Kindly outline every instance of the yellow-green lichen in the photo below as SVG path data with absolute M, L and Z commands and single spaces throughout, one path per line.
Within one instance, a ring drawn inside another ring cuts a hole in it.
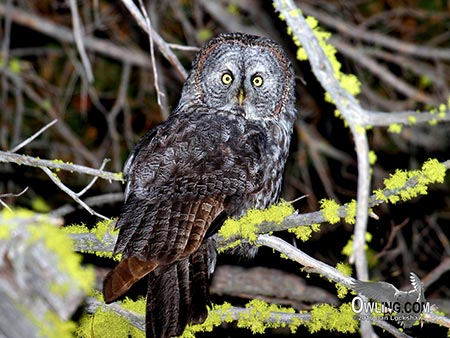
M 428 159 L 422 166 L 421 170 L 411 170 L 409 171 L 397 169 L 394 174 L 391 174 L 390 177 L 384 180 L 385 189 L 389 190 L 379 189 L 375 190 L 374 193 L 377 199 L 385 202 L 389 202 L 394 204 L 400 200 L 405 201 L 409 200 L 420 195 L 426 195 L 428 190 L 428 186 L 433 183 L 442 183 L 444 180 L 447 168 L 436 159 Z M 415 183 L 407 185 L 407 182 L 412 179 L 415 179 Z
M 247 240 L 248 242 L 253 243 L 256 241 L 258 233 L 257 231 L 260 224 L 264 222 L 270 222 L 276 224 L 281 223 L 285 218 L 293 213 L 294 209 L 291 204 L 285 201 L 281 201 L 280 203 L 275 204 L 264 210 L 256 209 L 249 209 L 245 215 L 238 219 L 234 218 L 228 218 L 219 230 L 219 235 L 226 239 L 230 239 L 236 236 Z M 240 243 L 236 241 L 222 250 L 226 250 L 239 244 Z
M 229 303 L 226 302 L 220 305 L 213 304 L 209 310 L 207 319 L 201 324 L 195 324 L 187 326 L 187 327 L 183 333 L 179 338 L 195 338 L 195 334 L 198 332 L 211 332 L 216 327 L 220 326 L 224 322 L 232 322 L 233 318 L 231 315 L 230 310 L 234 307 Z
M 369 161 L 370 165 L 374 165 L 375 164 L 377 160 L 377 156 L 376 153 L 372 150 L 370 150 L 368 156 L 369 154 Z
M 356 333 L 359 328 L 359 321 L 355 319 L 354 312 L 352 311 L 351 304 L 345 303 L 338 308 L 328 304 L 321 304 L 313 306 L 311 312 L 311 320 L 305 323 L 311 333 L 317 332 L 321 330 L 335 331 L 343 333 Z
M 22 67 L 20 59 L 16 58 L 11 58 L 11 60 L 9 62 L 9 68 L 12 73 L 16 74 L 20 74 L 22 70 Z
M 344 220 L 349 224 L 355 224 L 356 222 L 356 215 L 357 205 L 356 200 L 353 199 L 348 203 L 345 204 L 345 210 L 346 214 Z
M 335 47 L 327 42 L 330 37 L 331 37 L 331 33 L 324 30 L 318 25 L 318 21 L 313 17 L 310 16 L 306 18 L 306 21 L 316 36 L 333 69 L 335 78 L 339 81 L 342 87 L 346 90 L 352 95 L 356 95 L 360 93 L 361 84 L 357 78 L 354 74 L 345 74 L 341 72 L 341 64 L 336 57 L 337 51 Z M 297 52 L 297 59 L 302 60 L 307 60 L 307 55 L 304 49 L 300 47 Z M 326 92 L 326 101 L 332 102 L 331 98 Z
M 240 14 L 240 10 L 238 6 L 234 3 L 230 2 L 227 7 L 227 11 L 231 14 L 236 16 Z
M 348 257 L 352 256 L 354 251 L 354 247 L 353 242 L 354 237 L 352 234 L 351 237 L 343 248 L 341 252 L 344 255 Z M 367 252 L 368 248 L 369 248 L 367 243 L 370 243 L 372 239 L 372 234 L 368 232 L 366 232 L 365 237 L 366 243 L 364 246 L 364 250 L 366 250 Z
M 447 113 L 447 111 L 450 107 L 450 103 L 447 107 L 447 105 L 443 103 L 439 105 L 438 110 L 438 117 L 441 119 L 445 118 L 445 117 Z
M 58 165 L 63 165 L 65 162 L 63 160 L 59 159 L 56 159 L 52 160 L 52 162 Z M 56 172 L 60 171 L 60 168 L 56 168 L 54 169 Z
M 340 262 L 336 264 L 336 269 L 346 276 L 351 276 L 352 274 L 352 267 L 347 263 Z
M 340 208 L 339 204 L 335 201 L 331 199 L 323 199 L 319 201 L 320 207 L 321 210 L 326 221 L 332 224 L 339 222 L 340 218 L 338 213 Z
M 320 224 L 313 224 L 309 225 L 301 226 L 297 227 L 288 229 L 288 232 L 294 233 L 297 238 L 305 242 L 305 241 L 309 240 L 313 232 L 318 232 L 320 229 Z
M 247 303 L 245 307 L 249 311 L 241 314 L 238 319 L 237 326 L 241 328 L 246 328 L 250 330 L 253 334 L 258 333 L 264 333 L 266 329 L 271 328 L 282 327 L 286 325 L 281 322 L 270 322 L 266 321 L 270 317 L 272 312 L 283 313 L 295 313 L 295 310 L 292 308 L 284 308 L 279 306 L 275 304 L 269 304 L 261 300 L 254 299 Z
M 340 262 L 336 265 L 336 269 L 346 276 L 351 276 L 352 272 L 352 268 L 349 264 Z M 340 283 L 336 283 L 337 294 L 338 298 L 343 298 L 348 294 L 349 290 L 349 289 L 342 284 Z
M 400 134 L 403 128 L 403 125 L 398 123 L 391 123 L 388 128 L 388 132 Z
M 9 210 L 5 209 L 0 214 L 0 228 L 3 228 L 3 233 L 14 231 L 19 224 L 28 224 L 26 230 L 28 234 L 27 241 L 30 243 L 42 241 L 47 249 L 54 253 L 58 258 L 59 269 L 67 274 L 73 280 L 77 281 L 81 289 L 85 292 L 89 291 L 93 284 L 94 280 L 94 273 L 92 269 L 81 267 L 82 256 L 73 251 L 73 243 L 69 236 L 55 226 L 53 221 L 46 214 L 39 214 L 29 210 L 21 209 Z
M 412 115 L 408 117 L 408 122 L 410 125 L 414 125 L 417 123 L 417 119 L 416 116 Z
M 84 268 L 81 266 L 82 256 L 73 251 L 73 243 L 69 236 L 57 228 L 50 224 L 41 223 L 35 226 L 31 226 L 28 230 L 30 234 L 30 241 L 38 241 L 43 240 L 47 248 L 56 254 L 59 260 L 59 267 L 62 271 L 66 272 L 71 279 L 76 281 L 84 292 L 89 292 L 94 282 L 95 278 L 94 271 L 88 268 Z
M 83 224 L 75 224 L 63 227 L 63 232 L 70 234 L 94 234 L 97 240 L 104 243 L 106 237 L 109 236 L 112 238 L 118 236 L 118 230 L 114 230 L 111 225 L 114 220 L 111 219 L 99 221 L 91 230 Z M 82 250 L 81 252 L 93 254 L 99 257 L 111 258 L 117 261 L 121 260 L 121 254 L 113 255 L 112 251 L 104 251 L 94 250 L 95 244 L 91 242 L 92 250 Z
M 124 317 L 105 306 L 99 306 L 94 314 L 84 314 L 80 321 L 80 324 L 75 332 L 76 337 L 83 338 L 101 337 L 116 338 L 125 338 L 129 337 L 134 338 L 145 338 L 145 333 L 131 324 L 131 322 Z M 137 301 L 126 298 L 122 301 L 117 302 L 122 309 L 142 315 L 145 315 L 145 299 L 141 297 L 136 300 Z M 97 291 L 94 295 L 99 301 L 103 301 L 102 295 Z
M 356 132 L 359 134 L 365 134 L 366 132 L 366 130 L 364 126 L 360 125 L 356 125 L 355 128 Z
M 59 278 L 48 284 L 49 290 L 57 296 L 65 297 L 69 291 L 73 291 L 75 287 L 85 293 L 89 293 L 94 284 L 95 275 L 93 269 L 81 265 L 82 256 L 73 251 L 73 243 L 69 236 L 54 225 L 55 221 L 47 215 L 36 213 L 30 210 L 22 209 L 7 210 L 7 209 L 0 212 L 0 227 L 1 231 L 0 240 L 4 241 L 12 238 L 11 233 L 21 233 L 20 240 L 23 241 L 22 245 L 27 246 L 42 246 L 53 255 L 46 258 L 48 259 L 52 258 L 56 264 L 60 275 L 66 277 L 71 281 L 69 287 L 69 282 L 63 283 Z M 50 311 L 44 313 L 36 314 L 29 312 L 23 310 L 28 316 L 39 328 L 41 336 L 50 337 L 73 337 L 72 333 L 75 328 L 74 322 L 64 320 L 59 317 L 57 313 Z
M 267 320 L 274 314 L 279 314 L 283 313 L 294 314 L 295 310 L 292 308 L 281 307 L 275 304 L 269 304 L 261 300 L 252 300 L 245 305 L 246 310 L 240 313 L 237 318 L 233 313 L 234 308 L 228 302 L 221 305 L 217 305 L 213 304 L 210 310 L 207 318 L 204 323 L 201 324 L 189 325 L 180 338 L 194 338 L 196 333 L 201 332 L 211 332 L 214 328 L 219 326 L 224 322 L 231 322 L 236 319 L 237 323 L 237 327 L 249 329 L 253 334 L 258 333 L 263 333 L 268 329 L 272 328 L 285 327 L 287 323 L 280 321 Z M 298 319 L 294 318 L 289 325 L 291 332 L 295 332 L 299 325 L 304 324 L 304 322 Z
M 34 321 L 39 327 L 39 336 L 43 337 L 52 338 L 72 338 L 76 325 L 73 321 L 67 321 L 63 320 L 55 313 L 51 311 L 47 311 L 44 315 L 44 321 L 35 318 Z

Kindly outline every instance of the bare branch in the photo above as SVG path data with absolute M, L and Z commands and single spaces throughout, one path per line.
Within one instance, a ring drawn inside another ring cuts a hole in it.
M 45 167 L 40 167 L 54 183 L 63 191 L 67 194 L 85 209 L 92 215 L 94 215 L 103 219 L 108 219 L 107 217 L 100 214 L 96 212 L 85 203 L 69 188 L 61 182 L 61 181 L 54 172 L 52 172 L 49 168 Z
M 132 0 L 122 0 L 122 2 L 132 15 L 135 19 L 140 27 L 148 34 L 152 36 L 155 42 L 158 46 L 161 52 L 164 56 L 174 67 L 177 71 L 183 81 L 187 76 L 187 72 L 177 58 L 173 53 L 167 44 L 157 32 L 151 27 L 149 28 L 144 18 Z
M 146 9 L 142 1 L 143 0 L 139 0 L 139 4 L 142 16 L 143 16 L 146 24 L 149 40 L 150 49 L 150 53 L 152 65 L 154 84 L 157 95 L 157 101 L 158 105 L 163 112 L 164 110 L 162 104 L 162 99 L 165 95 L 160 89 L 159 85 L 158 76 L 158 70 L 156 65 L 154 49 L 154 39 L 153 37 L 154 31 L 151 27 L 151 22 Z
M 20 192 L 21 193 L 15 194 L 11 193 L 3 194 L 0 195 L 0 204 L 7 209 L 11 211 L 12 211 L 7 204 L 3 201 L 2 202 L 2 198 L 13 197 L 18 197 L 24 194 L 28 189 L 28 187 L 27 187 Z
M 49 123 L 43 127 L 41 129 L 31 136 L 23 141 L 12 149 L 11 148 L 10 152 L 14 153 L 25 146 L 30 143 L 40 135 L 53 125 L 59 121 L 56 118 Z
M 87 56 L 85 46 L 83 40 L 84 31 L 82 27 L 77 5 L 75 0 L 69 0 L 70 9 L 72 14 L 72 18 L 73 32 L 76 46 L 80 55 L 82 63 L 83 63 L 86 76 L 89 83 L 93 82 L 94 78 L 91 65 L 88 57 Z
M 65 163 L 61 161 L 50 160 L 46 160 L 32 157 L 27 155 L 21 155 L 8 152 L 0 151 L 0 162 L 7 163 L 13 163 L 21 165 L 26 165 L 34 167 L 44 167 L 53 169 L 57 169 L 89 175 L 93 176 L 97 176 L 103 179 L 113 181 L 123 181 L 123 176 L 119 173 L 114 173 L 106 171 L 95 169 L 77 164 Z
M 408 54 L 422 58 L 434 59 L 450 60 L 450 49 L 446 48 L 437 48 L 426 46 L 426 47 L 406 42 L 378 33 L 371 32 L 360 26 L 353 25 L 338 19 L 336 16 L 331 16 L 319 11 L 313 7 L 303 2 L 300 7 L 304 10 L 306 14 L 314 16 L 320 21 L 327 25 L 348 36 L 383 46 L 401 53 Z
M 0 16 L 9 17 L 14 22 L 25 26 L 64 42 L 74 43 L 75 41 L 74 36 L 72 31 L 64 26 L 58 25 L 49 20 L 13 6 L 9 10 L 5 4 L 0 3 Z M 151 64 L 148 59 L 148 56 L 140 50 L 131 48 L 120 47 L 108 41 L 94 37 L 86 36 L 84 39 L 84 44 L 86 48 L 100 54 L 135 65 L 147 68 L 151 68 Z
M 79 198 L 80 197 L 83 195 L 94 185 L 98 178 L 98 176 L 95 176 L 91 181 L 86 187 L 76 194 Z M 104 171 L 103 170 L 106 165 L 110 160 L 108 159 L 104 159 L 102 163 L 102 164 L 98 170 L 100 171 Z

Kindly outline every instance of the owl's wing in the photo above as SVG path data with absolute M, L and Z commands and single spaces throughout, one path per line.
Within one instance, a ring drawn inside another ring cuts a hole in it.
M 135 154 L 129 167 L 129 187 L 125 204 L 116 226 L 120 230 L 115 252 L 122 252 L 123 258 L 116 268 L 104 279 L 104 296 L 106 301 L 112 301 L 128 290 L 131 285 L 161 265 L 167 265 L 187 257 L 197 250 L 210 226 L 216 218 L 225 212 L 230 198 L 250 194 L 260 189 L 259 185 L 262 170 L 260 158 L 260 135 L 256 129 L 243 134 L 239 121 L 231 121 L 225 117 L 215 116 L 211 118 L 207 114 L 199 116 L 195 121 L 192 117 L 174 116 L 158 127 L 152 137 L 148 137 Z

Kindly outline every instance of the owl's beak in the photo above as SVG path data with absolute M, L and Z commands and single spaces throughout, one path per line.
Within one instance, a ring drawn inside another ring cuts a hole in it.
M 238 95 L 237 97 L 239 106 L 242 106 L 243 102 L 245 98 L 245 94 L 243 89 L 242 86 L 239 90 Z

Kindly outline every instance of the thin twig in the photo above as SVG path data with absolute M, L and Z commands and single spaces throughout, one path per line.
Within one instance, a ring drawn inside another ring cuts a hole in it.
M 121 1 L 129 11 L 135 19 L 140 27 L 148 34 L 152 34 L 153 38 L 159 49 L 166 59 L 173 65 L 183 81 L 187 77 L 187 73 L 186 71 L 178 59 L 173 53 L 167 44 L 158 33 L 151 28 L 149 28 L 145 20 L 139 10 L 136 6 L 132 0 L 121 0 Z
M 84 198 L 84 202 L 91 207 L 107 204 L 112 204 L 116 203 L 123 202 L 124 198 L 124 194 L 121 192 L 116 193 L 110 193 L 97 196 L 92 196 Z M 62 217 L 73 212 L 77 210 L 72 204 L 66 204 L 56 209 L 52 210 L 49 214 L 55 217 Z
M 54 172 L 52 172 L 49 168 L 45 167 L 41 167 L 41 168 L 54 183 L 63 191 L 67 194 L 75 201 L 79 204 L 85 209 L 92 215 L 94 215 L 103 219 L 110 219 L 100 214 L 96 212 L 85 203 L 69 188 L 61 182 L 61 181 Z
M 407 97 L 411 98 L 416 101 L 428 104 L 438 104 L 438 102 L 421 90 L 415 88 L 396 76 L 386 67 L 380 64 L 370 56 L 362 52 L 360 49 L 356 48 L 340 39 L 335 37 L 330 39 L 330 41 L 342 54 L 347 56 L 355 62 L 360 64 L 367 69 L 373 74 L 391 86 L 399 92 Z
M 144 17 L 147 29 L 149 39 L 150 51 L 151 60 L 153 73 L 154 84 L 157 95 L 157 103 L 161 110 L 164 110 L 162 106 L 162 97 L 166 96 L 161 91 L 159 86 L 158 75 L 158 70 L 156 65 L 154 47 L 154 37 L 153 39 L 154 30 L 152 29 L 151 22 L 146 9 L 144 5 L 142 0 L 139 0 L 139 4 L 142 16 Z
M 25 146 L 30 143 L 40 135 L 53 125 L 59 121 L 56 119 L 54 119 L 34 134 L 20 143 L 12 149 L 11 148 L 10 152 L 14 153 Z
M 86 49 L 83 40 L 84 31 L 82 26 L 80 20 L 78 9 L 76 2 L 76 0 L 69 0 L 69 2 L 71 13 L 74 37 L 76 46 L 80 55 L 84 68 L 87 79 L 89 83 L 92 83 L 94 79 L 91 65 L 86 53 Z
M 0 3 L 0 16 L 9 17 L 14 22 L 52 37 L 58 40 L 71 43 L 75 42 L 73 32 L 69 29 L 61 25 L 58 25 L 49 20 L 13 6 L 9 9 L 6 5 Z M 88 36 L 84 37 L 84 44 L 86 48 L 97 53 L 125 62 L 135 65 L 147 68 L 151 67 L 147 54 L 138 49 L 134 49 L 129 47 L 120 47 L 106 40 Z
M 0 204 L 4 207 L 10 211 L 11 211 L 10 207 L 3 201 L 2 202 L 2 198 L 11 197 L 18 197 L 24 194 L 28 189 L 28 187 L 25 187 L 20 193 L 16 194 L 11 193 L 3 194 L 0 195 Z
M 172 49 L 177 50 L 192 52 L 197 52 L 201 49 L 198 47 L 192 46 L 188 46 L 171 43 L 167 43 L 167 46 Z
M 306 14 L 313 16 L 326 25 L 335 29 L 341 33 L 354 38 L 376 44 L 396 51 L 401 53 L 408 54 L 422 58 L 426 58 L 434 60 L 439 59 L 446 60 L 450 60 L 450 48 L 436 48 L 428 46 L 422 46 L 410 43 L 375 32 L 371 32 L 360 26 L 353 25 L 340 19 L 335 15 L 329 15 L 303 2 L 300 7 L 304 10 Z
M 117 171 L 121 170 L 122 167 L 120 155 L 120 134 L 117 129 L 117 117 L 120 111 L 125 109 L 127 105 L 127 95 L 131 73 L 132 67 L 128 62 L 123 65 L 119 88 L 116 101 L 115 101 L 113 106 L 109 112 L 105 112 L 108 128 L 108 132 L 110 135 L 112 143 L 113 167 Z M 91 92 L 91 97 L 95 100 L 99 101 L 98 97 Z
M 94 185 L 98 178 L 98 176 L 95 176 L 86 187 L 76 194 L 79 198 L 80 197 L 83 195 Z M 97 170 L 102 171 L 106 165 L 110 160 L 108 159 L 104 159 L 99 169 Z

